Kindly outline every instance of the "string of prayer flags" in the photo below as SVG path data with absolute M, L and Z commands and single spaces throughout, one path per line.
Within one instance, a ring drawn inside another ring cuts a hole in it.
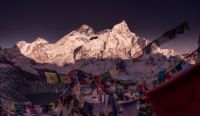
M 93 82 L 98 79 L 96 77 L 91 74 L 89 74 L 81 70 L 73 70 L 71 71 L 67 74 L 60 74 L 55 71 L 53 71 L 46 69 L 37 69 L 41 77 L 45 77 L 47 83 L 52 84 L 62 83 L 67 84 L 71 84 L 71 85 L 79 83 L 82 85 L 94 85 L 94 83 Z M 125 65 L 123 61 L 121 61 L 114 65 L 104 73 L 100 75 L 100 77 L 103 82 L 108 81 L 114 80 L 113 79 L 112 77 L 117 75 L 120 72 L 118 71 L 122 71 L 126 70 L 125 67 Z M 122 81 L 117 81 L 117 83 L 120 83 Z M 122 82 L 121 84 L 123 84 Z M 127 84 L 126 82 L 125 84 Z M 131 84 L 133 84 L 132 82 Z M 94 87 L 96 86 L 92 86 Z
M 169 74 L 170 72 L 171 77 L 174 77 L 175 76 L 182 71 L 187 70 L 191 65 L 185 62 L 186 61 L 182 61 L 176 65 L 175 66 L 174 68 L 170 69 Z
M 151 53 L 152 52 L 152 48 L 153 44 L 155 44 L 160 47 L 161 45 L 177 37 L 177 34 L 183 34 L 187 28 L 188 31 L 189 29 L 189 27 L 187 22 L 184 22 L 175 28 L 164 33 L 162 36 L 155 40 L 151 42 L 144 48 L 143 47 L 143 51 L 147 54 Z
M 189 27 L 187 22 L 184 22 L 178 26 L 177 27 L 173 29 L 168 31 L 165 33 L 159 38 L 153 41 L 157 46 L 161 46 L 160 45 L 169 41 L 177 37 L 177 34 L 183 34 L 187 28 L 188 31 L 189 29 Z
M 159 71 L 158 75 L 158 79 L 153 81 L 152 82 L 153 85 L 156 86 L 156 81 L 160 81 L 158 82 L 161 83 L 165 81 L 165 79 L 169 80 L 170 79 L 173 77 L 174 77 L 179 73 L 182 71 L 187 70 L 190 66 L 191 68 L 191 65 L 187 63 L 183 60 L 182 59 L 179 63 L 174 66 L 170 66 L 169 70 L 166 72 Z M 189 56 L 194 53 L 192 52 L 191 54 L 187 55 L 186 55 L 184 59 L 192 56 Z M 163 75 L 164 73 L 164 77 Z
M 78 97 L 75 95 L 71 95 L 67 93 L 66 94 L 68 95 L 65 95 L 61 96 L 59 102 L 51 103 L 47 105 L 32 105 L 32 103 L 30 102 L 28 102 L 20 104 L 7 100 L 1 99 L 0 102 L 0 115 L 3 116 L 8 116 L 12 115 L 21 116 L 26 115 L 30 116 L 35 115 L 33 116 L 39 115 L 43 115 L 47 114 L 51 115 L 55 115 L 60 113 L 62 115 L 63 113 L 63 116 L 67 114 L 66 112 L 68 112 L 70 114 L 76 114 L 81 115 L 92 116 L 92 114 L 93 106 L 86 101 L 84 101 L 82 97 Z M 64 106 L 69 104 L 71 104 L 72 108 L 68 110 L 64 109 L 67 108 Z M 73 101 L 73 102 L 70 101 L 74 100 Z M 71 94 L 73 94 L 72 92 Z
M 125 64 L 124 66 L 123 61 L 112 67 L 106 72 L 102 74 L 99 76 L 93 76 L 80 70 L 73 70 L 71 71 L 67 74 L 59 74 L 56 72 L 45 71 L 44 73 L 48 83 L 53 84 L 59 83 L 59 82 L 67 84 L 69 84 L 68 88 L 69 87 L 71 91 L 63 93 L 64 96 L 69 94 L 74 96 L 73 99 L 66 100 L 64 97 L 61 101 L 60 99 L 59 105 L 61 102 L 62 106 L 60 111 L 59 109 L 59 113 L 62 115 L 64 115 L 66 114 L 66 110 L 62 109 L 67 103 L 74 103 L 70 105 L 71 107 L 71 109 L 67 109 L 67 111 L 73 114 L 80 114 L 80 111 L 84 111 L 81 113 L 86 114 L 92 114 L 90 110 L 93 108 L 88 107 L 87 103 L 83 102 L 83 100 L 79 99 L 80 95 L 80 86 L 79 88 L 78 86 L 79 90 L 77 90 L 77 84 L 89 84 L 93 90 L 96 89 L 99 95 L 103 95 L 101 94 L 104 90 L 105 93 L 105 83 L 108 83 L 115 82 L 114 86 L 115 85 L 116 85 L 112 91 L 107 93 L 110 94 L 113 98 L 113 100 L 109 100 L 112 102 L 110 102 L 113 108 L 113 112 L 111 113 L 115 114 L 117 113 L 115 99 L 114 97 L 116 93 L 117 94 L 117 98 L 124 100 L 124 95 L 122 95 L 126 92 L 124 91 L 125 85 L 135 85 L 135 83 L 131 82 L 124 81 L 118 80 L 113 80 L 112 76 L 118 75 L 119 71 L 123 71 L 125 68 Z M 53 109 L 51 108 L 43 107 L 41 108 L 46 110 L 42 112 L 48 112 L 49 109 Z M 32 107 L 34 110 L 35 108 L 37 113 L 37 108 L 35 107 Z M 113 86 L 112 87 L 108 86 L 106 87 L 108 88 L 112 88 Z M 68 102 L 72 100 L 74 101 L 70 102 Z M 29 113 L 31 111 L 30 109 Z

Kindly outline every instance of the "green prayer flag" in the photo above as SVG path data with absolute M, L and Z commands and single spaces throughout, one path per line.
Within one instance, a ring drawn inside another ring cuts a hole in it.
M 106 72 L 101 75 L 103 80 L 106 81 L 112 80 L 111 79 L 112 77 L 110 73 L 109 72 L 108 70 L 107 72 Z
M 71 80 L 69 76 L 64 74 L 58 74 L 59 78 L 61 83 L 67 84 L 71 83 Z

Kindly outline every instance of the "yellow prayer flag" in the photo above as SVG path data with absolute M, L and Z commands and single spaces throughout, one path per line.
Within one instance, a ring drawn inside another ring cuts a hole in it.
M 59 81 L 57 73 L 49 72 L 45 72 L 45 75 L 47 79 L 47 83 L 51 84 L 55 84 L 59 82 Z
M 11 112 L 15 112 L 15 106 L 13 101 L 3 100 L 2 101 L 2 107 L 5 109 L 10 111 Z

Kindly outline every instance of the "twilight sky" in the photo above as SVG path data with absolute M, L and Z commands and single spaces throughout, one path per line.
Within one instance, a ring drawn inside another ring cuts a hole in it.
M 4 48 L 13 46 L 17 41 L 24 40 L 30 42 L 34 41 L 38 37 L 43 37 L 47 40 L 51 42 L 55 42 L 66 34 L 78 28 L 83 24 L 86 24 L 94 28 L 95 31 L 99 31 L 108 28 L 112 28 L 116 24 L 124 20 L 126 21 L 131 31 L 135 33 L 139 36 L 152 40 L 156 39 L 158 37 L 168 30 L 173 28 L 183 22 L 187 20 L 190 26 L 191 30 L 180 36 L 175 40 L 171 41 L 166 44 L 162 45 L 162 48 L 171 48 L 180 53 L 192 51 L 193 49 L 197 48 L 197 43 L 198 37 L 200 30 L 200 4 L 199 0 L 70 0 L 17 0 L 0 0 L 0 45 Z

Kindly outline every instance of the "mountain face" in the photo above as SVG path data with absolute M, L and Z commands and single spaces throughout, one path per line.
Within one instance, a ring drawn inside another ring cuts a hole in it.
M 94 58 L 95 59 L 129 59 L 138 51 L 146 45 L 148 44 L 148 40 L 138 36 L 130 31 L 125 21 L 122 22 L 116 25 L 111 29 L 107 29 L 97 33 L 95 33 L 93 29 L 87 25 L 83 25 L 78 29 L 68 34 L 55 43 L 50 43 L 44 39 L 43 38 L 39 38 L 34 41 L 35 42 L 29 43 L 28 43 L 24 41 L 18 42 L 16 45 L 19 49 L 22 54 L 27 57 L 31 59 L 32 59 L 38 63 L 44 63 L 55 64 L 59 66 L 63 66 L 66 64 L 71 64 L 76 62 L 76 61 Z M 153 53 L 160 53 L 168 57 L 170 56 L 174 56 L 175 54 L 176 53 L 172 50 L 168 50 L 168 49 L 163 50 L 156 46 L 155 45 Z

